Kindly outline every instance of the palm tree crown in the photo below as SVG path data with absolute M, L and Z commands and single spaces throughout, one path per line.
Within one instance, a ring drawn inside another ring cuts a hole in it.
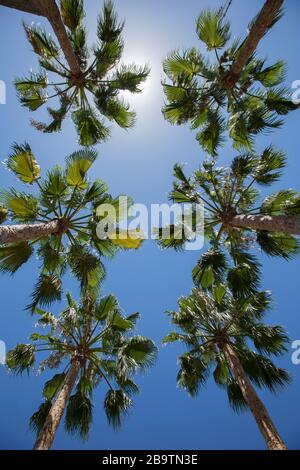
M 269 358 L 270 354 L 277 356 L 285 352 L 288 339 L 282 327 L 265 325 L 262 320 L 270 303 L 270 294 L 266 292 L 258 292 L 242 298 L 235 296 L 226 284 L 215 284 L 210 293 L 195 289 L 188 297 L 179 299 L 179 311 L 169 313 L 173 324 L 178 328 L 179 332 L 173 332 L 164 337 L 164 343 L 179 341 L 183 342 L 189 350 L 179 358 L 180 368 L 177 379 L 179 386 L 185 389 L 193 396 L 197 394 L 200 387 L 205 384 L 211 371 L 217 385 L 227 390 L 228 398 L 231 406 L 238 412 L 248 406 L 228 364 L 224 351 L 224 345 L 230 344 L 238 358 L 251 382 L 259 387 L 266 387 L 274 392 L 277 388 L 289 382 L 289 376 L 285 371 L 275 366 Z
M 65 168 L 57 166 L 50 170 L 42 178 L 40 167 L 28 144 L 20 145 L 15 144 L 6 164 L 22 182 L 36 187 L 36 194 L 31 194 L 13 189 L 2 191 L 1 197 L 4 210 L 8 212 L 10 219 L 23 225 L 9 225 L 0 227 L 0 237 L 3 230 L 15 230 L 30 228 L 29 232 L 24 239 L 15 243 L 6 243 L 0 246 L 0 271 L 14 273 L 32 256 L 35 248 L 41 263 L 41 273 L 32 296 L 32 303 L 28 308 L 32 310 L 39 304 L 45 306 L 56 300 L 60 300 L 62 291 L 61 278 L 68 266 L 83 288 L 87 286 L 96 287 L 104 277 L 104 267 L 101 261 L 102 256 L 113 256 L 118 248 L 135 249 L 139 247 L 142 240 L 131 232 L 119 230 L 116 238 L 99 239 L 96 233 L 96 226 L 101 217 L 96 210 L 103 204 L 111 204 L 119 208 L 119 197 L 114 198 L 109 194 L 107 185 L 101 180 L 90 181 L 87 174 L 98 154 L 93 150 L 80 150 L 67 157 Z M 40 227 L 48 229 L 39 236 L 34 229 Z M 120 209 L 117 213 L 118 221 L 123 215 Z M 39 222 L 40 224 L 29 225 L 30 222 Z M 127 199 L 128 207 L 133 200 Z M 30 235 L 32 228 L 34 235 Z
M 117 300 L 112 294 L 97 300 L 92 292 L 85 292 L 78 303 L 67 293 L 68 306 L 58 317 L 37 307 L 34 312 L 39 316 L 38 325 L 49 329 L 49 333 L 32 333 L 29 344 L 19 344 L 7 354 L 7 367 L 16 374 L 28 372 L 35 366 L 37 353 L 48 354 L 40 363 L 38 369 L 42 373 L 46 368 L 62 370 L 46 382 L 43 392 L 44 401 L 30 420 L 31 427 L 38 432 L 42 429 L 49 412 L 74 360 L 78 360 L 80 365 L 76 382 L 76 389 L 68 400 L 65 417 L 65 429 L 71 433 L 79 433 L 82 438 L 87 438 L 92 421 L 93 411 L 93 394 L 96 388 L 102 384 L 108 388 L 104 401 L 104 409 L 109 422 L 116 428 L 121 424 L 121 417 L 128 412 L 132 404 L 131 396 L 140 390 L 131 377 L 139 370 L 143 370 L 154 363 L 157 351 L 153 342 L 146 337 L 130 335 L 140 314 L 135 314 L 125 317 L 122 313 Z
M 49 124 L 32 121 L 33 125 L 39 130 L 47 133 L 60 131 L 63 121 L 70 112 L 77 131 L 80 145 L 91 146 L 106 139 L 110 133 L 103 119 L 99 118 L 99 113 L 104 116 L 110 121 L 114 121 L 121 127 L 126 129 L 132 127 L 135 122 L 135 113 L 131 111 L 128 104 L 122 97 L 118 98 L 120 91 L 128 91 L 132 93 L 141 93 L 140 85 L 146 80 L 150 70 L 147 66 L 127 65 L 118 65 L 122 55 L 124 45 L 121 35 L 125 22 L 119 23 L 111 1 L 105 1 L 102 13 L 98 18 L 97 43 L 92 49 L 90 54 L 87 44 L 87 32 L 83 24 L 84 15 L 83 0 L 60 0 L 62 18 L 65 25 L 81 71 L 79 75 L 74 75 L 62 57 L 61 50 L 51 36 L 39 27 L 24 25 L 27 37 L 39 59 L 40 71 L 36 73 L 31 73 L 28 78 L 19 78 L 14 81 L 22 105 L 28 107 L 31 111 L 35 111 L 51 99 L 57 98 L 59 102 L 59 108 L 47 108 L 52 120 Z
M 261 132 L 280 127 L 284 121 L 278 117 L 300 107 L 291 101 L 289 91 L 282 86 L 285 75 L 285 65 L 283 61 L 279 61 L 269 66 L 265 66 L 265 60 L 259 59 L 254 55 L 249 59 L 234 85 L 228 83 L 228 76 L 243 46 L 244 42 L 237 39 L 228 48 L 227 44 L 230 38 L 230 24 L 225 21 L 221 11 L 205 10 L 200 15 L 197 22 L 197 33 L 198 37 L 206 47 L 207 52 L 214 52 L 216 61 L 212 62 L 204 57 L 195 47 L 181 53 L 177 51 L 171 52 L 165 60 L 163 66 L 169 82 L 165 81 L 163 85 L 167 101 L 163 111 L 165 118 L 173 124 L 181 124 L 190 122 L 192 130 L 197 130 L 196 138 L 203 149 L 212 156 L 217 156 L 218 148 L 224 140 L 225 130 L 229 131 L 234 147 L 239 150 L 253 150 L 253 137 Z M 282 16 L 278 11 L 271 26 Z
M 252 227 L 239 227 L 236 218 L 240 215 L 249 215 L 275 216 L 284 215 L 299 217 L 299 194 L 292 190 L 283 190 L 262 199 L 258 187 L 267 187 L 278 180 L 285 165 L 285 158 L 283 153 L 270 146 L 259 155 L 252 153 L 238 155 L 234 158 L 230 167 L 217 167 L 214 161 L 207 161 L 189 178 L 184 174 L 183 167 L 175 164 L 174 173 L 176 179 L 173 190 L 170 194 L 170 199 L 177 203 L 185 203 L 204 204 L 204 230 L 205 240 L 210 244 L 211 249 L 203 255 L 193 272 L 194 282 L 204 288 L 208 287 L 225 271 L 229 264 L 224 252 L 227 252 L 236 269 L 236 273 L 245 276 L 243 283 L 255 288 L 256 284 L 259 265 L 257 261 L 247 250 L 251 250 L 257 244 L 267 255 L 278 256 L 288 259 L 299 253 L 299 243 L 297 237 L 285 232 L 259 230 Z M 185 243 L 189 241 L 189 233 L 185 230 L 184 223 L 180 221 L 176 224 L 168 227 L 163 227 L 158 230 L 158 243 L 164 248 L 170 248 L 181 249 Z M 236 277 L 231 283 L 233 288 L 239 284 Z M 178 237 L 179 231 L 183 236 Z

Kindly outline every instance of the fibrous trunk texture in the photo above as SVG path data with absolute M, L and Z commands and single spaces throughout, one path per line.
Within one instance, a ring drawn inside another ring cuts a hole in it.
M 300 216 L 296 215 L 279 215 L 275 216 L 265 215 L 249 215 L 236 215 L 229 221 L 229 225 L 236 227 L 247 228 L 255 230 L 264 230 L 274 232 L 283 232 L 296 235 L 300 233 Z
M 255 390 L 247 376 L 234 350 L 230 344 L 225 343 L 222 348 L 229 366 L 235 379 L 236 380 L 247 403 L 265 440 L 269 450 L 287 450 L 287 448 L 280 436 L 274 424 L 271 419 L 267 410 L 263 403 L 258 396 Z
M 72 361 L 71 366 L 62 386 L 56 397 L 54 402 L 45 421 L 44 425 L 40 431 L 36 440 L 33 450 L 49 450 L 54 440 L 55 435 L 60 423 L 62 417 L 66 408 L 67 403 L 79 373 L 80 369 L 80 362 L 76 357 Z
M 54 220 L 49 222 L 37 224 L 8 225 L 0 226 L 0 245 L 13 243 L 17 243 L 30 240 L 38 239 L 42 237 L 51 235 L 60 231 L 61 225 L 59 220 Z
M 236 59 L 226 77 L 224 84 L 228 89 L 232 88 L 237 82 L 244 68 L 251 57 L 256 50 L 260 41 L 267 32 L 275 18 L 283 3 L 283 0 L 266 0 L 265 4 L 257 16 L 243 45 Z

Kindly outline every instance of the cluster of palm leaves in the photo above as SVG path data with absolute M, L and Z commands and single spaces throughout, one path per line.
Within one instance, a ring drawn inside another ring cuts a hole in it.
M 219 278 L 219 274 L 231 264 L 235 266 L 236 272 L 241 274 L 243 284 L 255 287 L 256 283 L 258 262 L 254 256 L 246 252 L 253 249 L 257 246 L 265 253 L 270 256 L 279 256 L 288 260 L 299 253 L 299 242 L 297 237 L 287 232 L 264 230 L 238 226 L 237 216 L 254 215 L 274 217 L 282 215 L 299 217 L 300 212 L 299 204 L 300 198 L 299 193 L 292 190 L 281 190 L 262 199 L 259 187 L 268 187 L 280 178 L 282 170 L 286 164 L 285 155 L 280 151 L 269 145 L 259 156 L 253 153 L 241 154 L 232 159 L 231 167 L 218 167 L 215 161 L 207 160 L 191 177 L 187 177 L 184 173 L 183 167 L 177 164 L 174 168 L 174 174 L 176 178 L 173 189 L 170 193 L 170 200 L 180 204 L 189 203 L 193 205 L 193 230 L 196 231 L 196 216 L 197 204 L 202 204 L 204 208 L 203 230 L 206 243 L 210 245 L 210 250 L 203 254 L 193 272 L 193 280 L 204 288 L 209 287 Z M 189 242 L 189 233 L 185 230 L 184 219 L 170 226 L 160 228 L 158 232 L 158 243 L 164 248 L 182 249 L 185 243 Z M 239 283 L 231 270 L 231 284 L 233 289 L 237 289 Z M 166 232 L 171 235 L 166 238 Z
M 28 144 L 21 145 L 15 144 L 12 152 L 6 162 L 7 167 L 24 183 L 36 187 L 36 191 L 31 193 L 11 189 L 2 191 L 1 196 L 6 215 L 14 223 L 29 224 L 37 221 L 43 225 L 56 221 L 58 228 L 55 233 L 29 236 L 25 240 L 0 246 L 0 271 L 14 273 L 36 253 L 40 261 L 40 274 L 32 296 L 32 302 L 28 307 L 32 312 L 37 305 L 47 306 L 55 300 L 60 300 L 62 295 L 62 277 L 68 267 L 79 282 L 82 289 L 89 287 L 97 288 L 104 277 L 105 271 L 101 258 L 113 256 L 119 248 L 128 249 L 137 249 L 143 240 L 135 234 L 119 229 L 116 237 L 110 238 L 109 234 L 100 240 L 96 232 L 97 223 L 101 220 L 99 213 L 100 206 L 108 203 L 116 207 L 117 223 L 133 202 L 130 198 L 126 199 L 128 205 L 120 209 L 120 197 L 113 198 L 108 192 L 108 186 L 100 179 L 90 181 L 87 173 L 97 158 L 97 152 L 93 150 L 80 150 L 67 157 L 64 168 L 57 166 L 50 170 L 42 178 L 40 167 Z
M 131 378 L 137 371 L 153 364 L 156 354 L 156 347 L 152 341 L 142 336 L 132 336 L 132 331 L 140 314 L 135 313 L 125 318 L 115 296 L 109 295 L 98 300 L 96 295 L 85 291 L 80 302 L 76 302 L 68 292 L 67 297 L 67 307 L 58 317 L 50 312 L 36 308 L 35 312 L 39 317 L 38 326 L 43 329 L 42 333 L 34 332 L 30 337 L 30 343 L 17 345 L 8 355 L 7 362 L 9 369 L 19 375 L 34 368 L 39 352 L 44 356 L 38 367 L 41 372 L 48 368 L 51 371 L 57 369 L 61 370 L 45 383 L 43 391 L 43 402 L 30 419 L 31 428 L 38 433 L 41 431 L 58 392 L 65 380 L 75 357 L 79 360 L 80 365 L 77 375 L 76 387 L 68 401 L 65 417 L 65 428 L 70 434 L 78 433 L 83 439 L 87 438 L 93 418 L 93 404 L 92 397 L 97 387 L 102 385 L 108 389 L 104 399 L 104 408 L 109 422 L 115 427 L 120 426 L 122 415 L 127 413 L 132 405 L 132 396 L 140 390 Z M 50 332 L 45 332 L 46 327 Z
M 179 332 L 171 332 L 164 339 L 164 343 L 179 341 L 183 342 L 187 347 L 188 351 L 181 356 L 179 360 L 180 368 L 177 379 L 180 386 L 188 391 L 192 396 L 196 395 L 201 387 L 205 385 L 211 372 L 217 385 L 227 390 L 228 398 L 231 405 L 237 412 L 248 407 L 225 356 L 224 351 L 224 346 L 227 342 L 232 346 L 250 380 L 258 387 L 266 387 L 274 392 L 279 387 L 289 382 L 289 376 L 284 370 L 277 367 L 270 360 L 269 355 L 279 356 L 287 350 L 288 339 L 282 327 L 265 325 L 262 321 L 271 301 L 270 293 L 263 291 L 248 295 L 242 298 L 233 294 L 228 284 L 215 284 L 210 293 L 195 288 L 188 297 L 179 299 L 179 308 L 177 312 L 169 312 L 172 324 L 176 326 Z
M 37 129 L 47 133 L 60 131 L 63 121 L 70 113 L 76 128 L 80 145 L 91 146 L 106 139 L 109 135 L 109 130 L 102 116 L 126 129 L 132 127 L 135 122 L 135 112 L 130 110 L 129 105 L 119 93 L 125 91 L 136 93 L 141 93 L 140 85 L 148 78 L 149 70 L 147 66 L 128 65 L 120 64 L 124 46 L 121 35 L 124 27 L 124 22 L 119 22 L 112 3 L 108 0 L 104 4 L 102 14 L 98 17 L 97 36 L 97 44 L 90 51 L 87 42 L 87 31 L 83 24 L 84 16 L 83 0 L 60 0 L 62 18 L 67 30 L 68 36 L 79 64 L 80 72 L 76 77 L 62 56 L 62 51 L 55 41 L 46 31 L 35 25 L 31 26 L 24 24 L 25 32 L 34 52 L 38 55 L 39 59 L 40 70 L 36 73 L 32 72 L 29 76 L 16 79 L 15 84 L 21 104 L 33 112 L 51 100 L 58 100 L 58 108 L 48 107 L 48 112 L 51 118 L 51 122 L 46 124 L 33 120 L 32 123 Z
M 222 11 L 204 10 L 198 18 L 196 31 L 199 39 L 205 46 L 207 53 L 214 52 L 214 58 L 210 59 L 199 52 L 197 48 L 188 49 L 183 52 L 177 51 L 171 52 L 164 61 L 163 67 L 168 79 L 163 84 L 167 101 L 163 111 L 165 118 L 173 124 L 179 124 L 190 123 L 193 130 L 197 130 L 196 138 L 203 150 L 212 156 L 216 158 L 220 145 L 224 142 L 227 130 L 233 142 L 233 146 L 238 150 L 253 150 L 255 136 L 266 131 L 279 128 L 283 123 L 281 117 L 300 106 L 292 102 L 289 90 L 282 85 L 285 77 L 285 65 L 283 61 L 279 61 L 271 65 L 266 65 L 266 60 L 257 58 L 255 54 L 249 59 L 241 74 L 233 84 L 229 81 L 231 68 L 243 46 L 245 41 L 235 39 L 229 47 L 228 42 L 230 38 L 230 24 L 225 20 Z M 271 25 L 275 24 L 281 16 L 280 10 Z

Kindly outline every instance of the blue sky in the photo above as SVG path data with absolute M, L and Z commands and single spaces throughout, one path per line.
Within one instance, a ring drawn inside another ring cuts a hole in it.
M 138 113 L 138 123 L 132 131 L 126 133 L 113 125 L 111 140 L 98 147 L 99 158 L 94 166 L 92 177 L 102 177 L 108 183 L 112 194 L 130 194 L 137 202 L 146 204 L 166 202 L 172 181 L 172 169 L 175 162 L 186 162 L 186 173 L 192 172 L 205 157 L 187 126 L 174 127 L 164 121 L 160 111 L 164 100 L 160 82 L 163 76 L 161 61 L 165 54 L 172 49 L 196 46 L 203 47 L 195 35 L 195 19 L 203 8 L 220 6 L 221 1 L 195 0 L 181 1 L 163 0 L 116 0 L 115 5 L 121 18 L 126 18 L 124 62 L 150 63 L 152 69 L 151 76 L 143 94 L 131 97 L 130 101 Z M 82 443 L 78 438 L 69 436 L 60 427 L 53 449 L 264 449 L 265 445 L 250 413 L 236 415 L 228 406 L 226 394 L 211 381 L 198 397 L 193 399 L 176 387 L 177 357 L 183 348 L 176 346 L 161 347 L 157 366 L 138 378 L 142 393 L 136 398 L 134 409 L 121 430 L 115 433 L 107 424 L 102 407 L 103 391 L 99 390 L 95 397 L 94 424 L 88 443 Z M 165 311 L 175 309 L 178 297 L 189 293 L 192 286 L 191 271 L 200 255 L 196 252 L 161 251 L 153 241 L 147 241 L 140 251 L 122 253 L 106 264 L 108 273 L 103 289 L 104 293 L 115 293 L 127 314 L 140 310 L 142 317 L 138 325 L 139 333 L 152 337 L 160 347 L 162 337 L 171 329 Z M 35 17 L 1 7 L 0 12 L 0 33 L 1 55 L 0 80 L 4 80 L 7 86 L 7 105 L 0 105 L 1 148 L 0 161 L 5 159 L 13 142 L 29 141 L 44 170 L 62 162 L 64 158 L 77 148 L 75 131 L 70 120 L 65 122 L 62 134 L 42 135 L 29 125 L 30 114 L 18 104 L 12 84 L 13 78 L 27 73 L 30 68 L 36 69 L 36 58 L 26 40 L 20 21 L 43 21 Z M 35 438 L 28 428 L 28 419 L 41 403 L 42 386 L 48 375 L 18 378 L 8 375 L 4 367 L 0 366 L 1 395 L 0 408 L 0 449 L 30 449 Z M 0 339 L 4 341 L 9 349 L 19 342 L 25 342 L 33 327 L 34 319 L 24 311 L 37 274 L 37 263 L 29 262 L 13 278 L 1 275 L 1 290 Z M 297 302 L 299 285 L 299 259 L 288 263 L 258 254 L 263 264 L 263 287 L 273 291 L 274 307 L 269 316 L 270 322 L 284 325 L 292 339 L 300 339 L 299 307 Z M 275 397 L 266 391 L 260 393 L 289 448 L 299 449 L 300 408 L 299 403 L 300 367 L 291 363 L 292 350 L 277 362 L 290 371 L 294 379 L 292 385 Z M 300 2 L 296 0 L 285 0 L 285 17 L 262 42 L 259 51 L 271 61 L 284 58 L 288 65 L 287 86 L 300 77 L 300 66 L 297 49 L 299 26 Z M 288 166 L 278 187 L 299 189 L 299 111 L 288 116 L 283 129 L 257 139 L 257 148 L 261 149 L 272 143 L 285 151 L 288 156 Z M 241 1 L 233 0 L 228 16 L 232 23 L 233 34 L 244 36 L 248 22 L 261 8 L 263 0 Z M 95 41 L 96 15 L 101 7 L 102 1 L 85 0 L 90 43 Z M 0 188 L 16 185 L 16 179 L 0 165 Z M 231 159 L 234 155 L 228 143 L 219 155 L 222 163 Z M 68 279 L 64 285 L 77 292 L 76 282 Z

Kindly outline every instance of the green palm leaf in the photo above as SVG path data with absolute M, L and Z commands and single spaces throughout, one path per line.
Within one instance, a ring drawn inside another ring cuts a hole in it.
M 104 405 L 107 418 L 109 423 L 115 428 L 119 428 L 121 425 L 121 419 L 123 415 L 127 414 L 129 410 L 132 405 L 132 401 L 126 394 L 123 390 L 109 390 L 106 395 Z
M 30 427 L 37 435 L 43 427 L 50 411 L 52 405 L 51 401 L 47 401 L 42 403 L 36 412 L 31 416 L 30 421 Z
M 94 111 L 80 108 L 72 113 L 72 118 L 75 125 L 77 129 L 79 140 L 80 145 L 86 146 L 90 146 L 94 145 L 100 141 L 106 140 L 109 135 L 109 132 L 107 128 L 97 117 Z
M 67 164 L 66 171 L 66 180 L 68 185 L 75 188 L 80 189 L 85 189 L 87 186 L 86 175 L 88 171 L 97 158 L 97 152 L 93 150 L 81 150 L 71 154 L 66 160 Z
M 92 416 L 93 406 L 91 400 L 86 396 L 82 394 L 78 391 L 77 393 L 71 396 L 68 402 L 65 419 L 65 428 L 69 433 L 74 434 L 78 433 L 83 440 L 87 440 L 88 436 L 92 422 Z
M 12 274 L 16 272 L 22 265 L 28 261 L 33 252 L 32 246 L 27 242 L 22 242 L 20 243 L 12 244 L 4 246 L 0 246 L 0 271 L 7 272 Z
M 84 16 L 83 4 L 83 0 L 60 0 L 60 8 L 62 17 L 65 25 L 72 31 L 76 30 L 81 24 L 83 20 Z
M 26 143 L 23 145 L 14 144 L 12 148 L 13 152 L 9 155 L 6 163 L 8 168 L 18 177 L 22 182 L 31 184 L 39 179 L 40 175 L 40 168 L 35 157 L 32 152 L 29 144 Z
M 5 205 L 9 211 L 11 216 L 13 220 L 20 222 L 28 222 L 35 221 L 37 217 L 38 209 L 38 200 L 34 196 L 27 194 L 23 192 L 18 192 L 14 189 L 10 189 L 9 191 L 2 191 L 2 199 Z
M 208 50 L 217 49 L 222 49 L 230 37 L 230 26 L 228 22 L 223 23 L 222 18 L 218 12 L 211 10 L 204 10 L 199 17 L 197 23 L 197 32 L 199 39 L 205 43 Z
M 35 359 L 35 346 L 28 344 L 18 344 L 14 349 L 8 352 L 6 359 L 6 364 L 9 369 L 16 374 L 22 374 L 24 371 L 29 372 L 29 369 L 34 365 Z
M 60 373 L 62 374 L 55 374 L 50 380 L 46 382 L 43 391 L 43 396 L 47 401 L 51 401 L 55 396 L 57 394 L 65 379 L 66 375 L 65 373 Z
M 61 281 L 56 275 L 41 274 L 37 282 L 34 290 L 32 294 L 32 303 L 25 308 L 33 313 L 38 304 L 42 306 L 49 306 L 52 302 L 61 300 L 62 290 L 61 285 Z

